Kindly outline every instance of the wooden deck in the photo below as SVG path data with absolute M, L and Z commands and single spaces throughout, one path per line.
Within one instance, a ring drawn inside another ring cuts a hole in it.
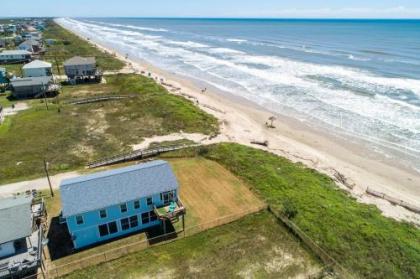
M 164 220 L 176 221 L 178 218 L 186 213 L 186 209 L 180 199 L 177 200 L 179 201 L 175 202 L 176 207 L 172 210 L 170 205 L 158 208 L 154 205 L 154 211 L 156 215 L 157 215 L 159 219 Z

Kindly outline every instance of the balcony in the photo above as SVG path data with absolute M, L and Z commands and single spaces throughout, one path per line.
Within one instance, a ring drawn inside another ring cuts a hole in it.
M 154 211 L 158 218 L 163 221 L 170 220 L 171 222 L 176 221 L 178 221 L 180 216 L 185 215 L 186 211 L 186 209 L 180 199 L 176 201 L 170 202 L 165 206 L 157 208 L 158 207 L 154 206 Z

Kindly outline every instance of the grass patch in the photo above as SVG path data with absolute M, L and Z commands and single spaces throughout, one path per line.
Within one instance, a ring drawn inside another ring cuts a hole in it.
M 296 277 L 308 278 L 310 274 L 318 273 L 321 267 L 300 244 L 266 211 L 248 216 L 238 221 L 197 234 L 165 245 L 153 247 L 149 249 L 129 255 L 119 259 L 72 273 L 64 278 L 141 278 L 145 277 L 152 278 L 236 278 L 244 277 L 255 278 L 287 278 Z
M 419 278 L 420 272 L 420 231 L 412 225 L 384 217 L 376 207 L 359 203 L 337 187 L 330 178 L 300 164 L 295 164 L 284 158 L 259 150 L 235 144 L 222 144 L 203 149 L 199 152 L 207 158 L 217 161 L 246 182 L 271 206 L 293 216 L 292 220 L 319 245 L 355 275 L 366 278 Z
M 62 64 L 65 60 L 74 56 L 95 56 L 99 68 L 103 70 L 118 70 L 124 68 L 124 63 L 111 54 L 105 52 L 97 48 L 93 45 L 69 31 L 56 24 L 53 20 L 48 20 L 46 28 L 43 32 L 43 37 L 46 39 L 52 39 L 56 40 L 56 43 L 47 47 L 47 52 L 44 59 L 54 64 L 53 70 L 56 75 L 58 72 L 55 57 L 59 65 L 61 74 L 65 73 L 63 72 Z
M 13 64 L 0 64 L 0 67 L 6 68 L 7 73 L 16 76 L 20 77 L 23 76 L 23 72 L 22 67 L 25 65 L 22 63 L 17 63 Z
M 8 118 L 10 122 L 0 135 L 0 145 L 2 149 L 0 156 L 0 183 L 3 183 L 42 176 L 44 174 L 43 165 L 44 158 L 50 162 L 50 169 L 52 174 L 81 168 L 88 162 L 100 158 L 131 150 L 131 145 L 140 143 L 144 138 L 156 135 L 164 135 L 181 131 L 192 133 L 196 132 L 211 135 L 218 132 L 218 124 L 215 118 L 196 107 L 191 102 L 179 97 L 171 95 L 162 87 L 156 84 L 153 80 L 136 75 L 107 76 L 107 84 L 93 84 L 89 85 L 64 87 L 63 93 L 60 97 L 61 105 L 53 104 L 57 99 L 48 99 L 50 110 L 46 111 L 43 100 L 31 100 L 31 108 Z M 79 105 L 69 105 L 64 102 L 75 97 L 99 95 L 107 94 L 134 94 L 134 98 L 108 102 Z

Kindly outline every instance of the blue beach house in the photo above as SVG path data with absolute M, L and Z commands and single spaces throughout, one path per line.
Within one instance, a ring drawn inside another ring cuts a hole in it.
M 75 249 L 79 249 L 118 237 L 159 225 L 163 226 L 165 233 L 167 222 L 177 222 L 182 215 L 183 226 L 185 209 L 178 197 L 179 187 L 177 180 L 169 164 L 165 161 L 158 160 L 150 162 L 102 172 L 65 180 L 61 183 L 60 188 L 62 207 L 62 218 L 64 218 Z

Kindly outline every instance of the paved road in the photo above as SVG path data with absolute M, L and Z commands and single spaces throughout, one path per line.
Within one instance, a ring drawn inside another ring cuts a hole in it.
M 39 190 L 49 189 L 47 177 L 42 178 L 35 179 L 33 180 L 25 181 L 14 183 L 2 185 L 0 187 L 0 196 L 9 196 L 15 193 L 25 192 L 25 191 L 34 189 Z M 55 175 L 50 177 L 53 188 L 57 189 L 63 179 L 72 178 L 80 175 L 78 172 L 74 171 L 72 172 L 68 172 Z

